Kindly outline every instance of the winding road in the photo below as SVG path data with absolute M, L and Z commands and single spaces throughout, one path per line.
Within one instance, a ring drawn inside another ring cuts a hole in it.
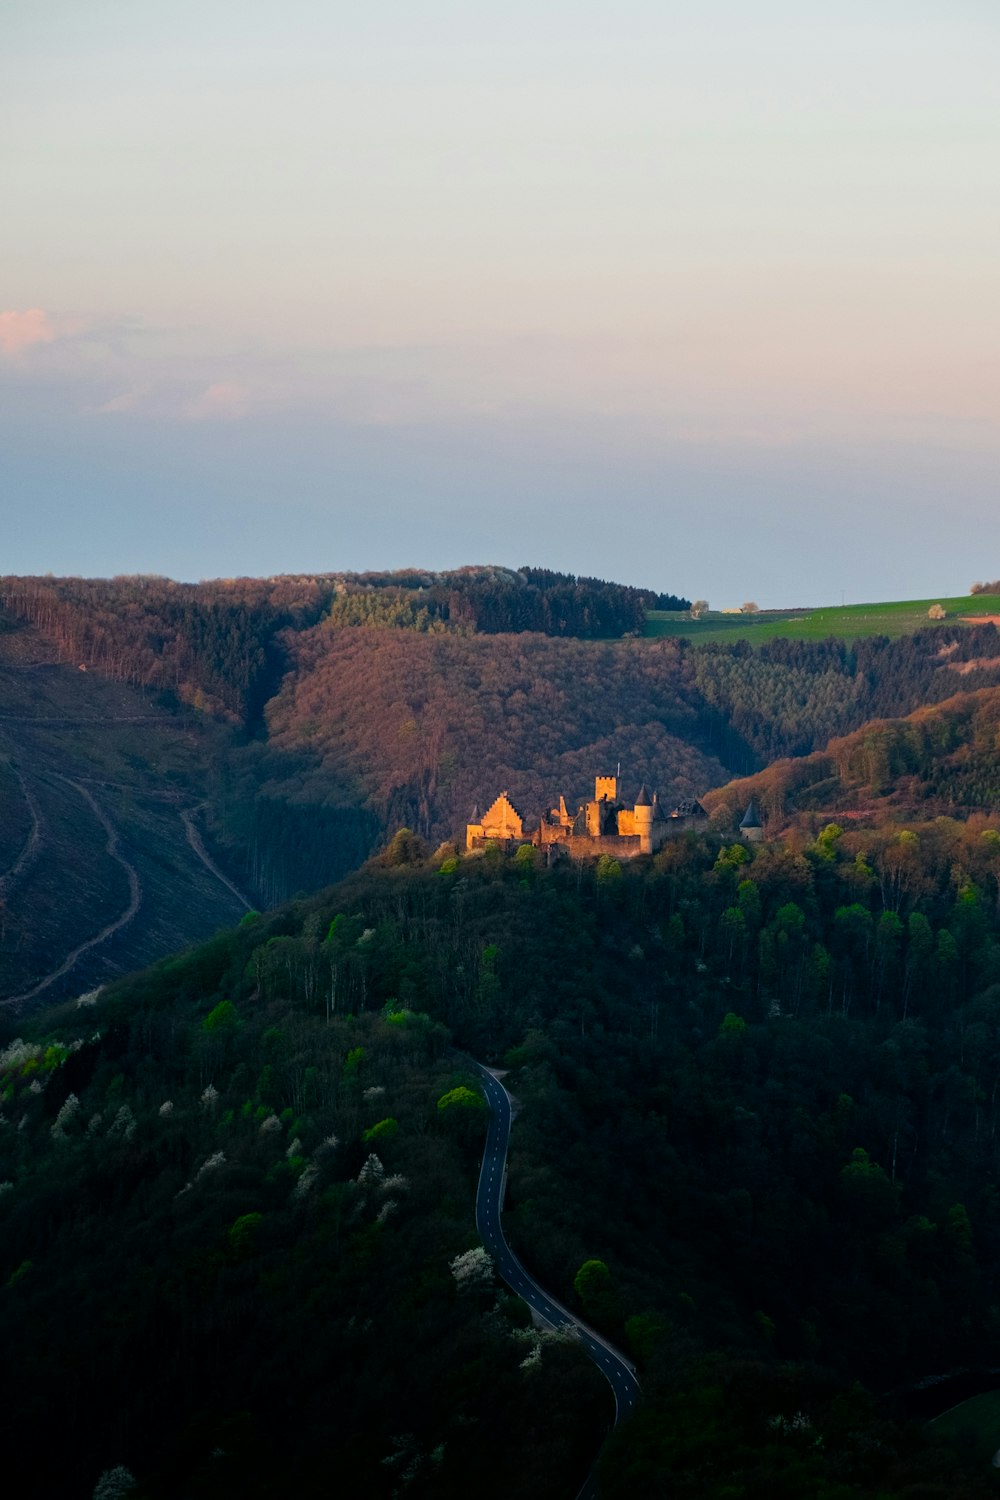
M 513 1253 L 503 1233 L 501 1215 L 506 1183 L 506 1164 L 512 1117 L 512 1099 L 494 1072 L 463 1054 L 462 1061 L 473 1068 L 480 1078 L 490 1111 L 490 1120 L 477 1192 L 476 1226 L 504 1281 L 553 1329 L 575 1329 L 582 1347 L 612 1386 L 615 1402 L 615 1426 L 629 1416 L 638 1402 L 640 1389 L 633 1365 L 614 1347 L 560 1303 L 536 1281 Z M 593 1473 L 589 1476 L 576 1500 L 584 1500 L 593 1494 Z

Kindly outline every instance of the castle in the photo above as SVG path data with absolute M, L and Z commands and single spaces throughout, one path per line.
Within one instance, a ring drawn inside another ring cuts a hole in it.
M 665 842 L 692 827 L 703 826 L 708 814 L 696 799 L 679 803 L 669 812 L 664 811 L 655 792 L 651 798 L 643 785 L 632 807 L 619 799 L 617 776 L 597 776 L 593 799 L 580 806 L 575 814 L 569 813 L 564 796 L 560 796 L 558 807 L 541 816 L 536 827 L 526 832 L 524 817 L 517 811 L 507 792 L 501 793 L 481 819 L 476 809 L 466 829 L 466 847 L 468 851 L 482 850 L 494 843 L 507 850 L 519 844 L 531 844 L 551 854 L 565 853 L 578 858 L 609 854 L 622 859 L 656 852 Z

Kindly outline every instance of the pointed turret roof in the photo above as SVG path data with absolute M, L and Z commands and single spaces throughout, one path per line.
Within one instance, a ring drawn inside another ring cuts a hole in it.
M 647 807 L 652 805 L 644 782 L 635 801 L 635 807 Z
M 758 828 L 762 827 L 756 807 L 755 800 L 751 798 L 743 817 L 739 825 L 740 829 L 754 828 Z

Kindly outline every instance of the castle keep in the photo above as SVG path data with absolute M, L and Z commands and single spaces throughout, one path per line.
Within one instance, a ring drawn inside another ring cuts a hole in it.
M 708 815 L 697 800 L 682 801 L 668 812 L 662 807 L 655 792 L 650 798 L 644 784 L 631 807 L 619 799 L 617 776 L 597 776 L 593 798 L 571 814 L 562 795 L 557 806 L 541 816 L 536 827 L 527 832 L 524 818 L 516 809 L 507 792 L 502 793 L 480 819 L 477 809 L 466 829 L 466 848 L 472 852 L 496 843 L 507 849 L 527 842 L 552 854 L 563 852 L 577 858 L 609 854 L 621 859 L 655 852 L 669 839 L 704 822 Z

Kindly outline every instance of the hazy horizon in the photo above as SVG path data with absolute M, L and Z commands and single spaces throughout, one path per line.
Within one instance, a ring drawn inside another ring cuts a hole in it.
M 417 12 L 393 0 L 358 9 L 294 0 L 280 14 L 258 3 L 12 3 L 0 24 L 5 243 L 0 291 L 0 495 L 6 523 L 5 573 L 159 573 L 182 578 L 526 561 L 733 604 L 751 596 L 764 606 L 962 594 L 977 576 L 993 577 L 999 423 L 998 16 L 982 3 L 824 6 L 769 0 L 751 15 L 727 0 L 700 8 L 629 0 L 612 15 L 591 0 L 495 10 L 434 0 Z

